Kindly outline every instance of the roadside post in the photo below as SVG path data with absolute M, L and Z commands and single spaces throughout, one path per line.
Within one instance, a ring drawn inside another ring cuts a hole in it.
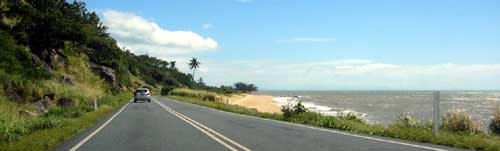
M 95 96 L 93 99 L 94 106 L 94 110 L 97 111 L 97 99 Z
M 440 108 L 439 104 L 440 100 L 440 93 L 439 91 L 435 91 L 433 94 L 433 100 L 434 120 L 434 135 L 437 136 L 439 135 L 440 116 L 439 110 Z

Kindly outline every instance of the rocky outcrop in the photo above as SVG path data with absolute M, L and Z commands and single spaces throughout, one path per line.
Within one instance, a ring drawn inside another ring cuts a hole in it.
M 98 74 L 101 78 L 103 78 L 108 82 L 114 84 L 116 83 L 116 79 L 115 70 L 114 70 L 111 68 L 105 66 L 94 64 L 96 63 L 90 63 L 90 65 L 93 71 Z
M 47 98 L 38 98 L 34 100 L 33 100 L 31 104 L 36 108 L 38 112 L 44 112 L 48 110 L 50 106 L 50 100 Z
M 43 60 L 49 65 L 53 68 L 64 65 L 66 63 L 67 59 L 66 55 L 59 49 L 51 49 L 49 50 L 41 51 L 41 54 L 40 52 L 39 57 Z
M 62 107 L 71 107 L 75 106 L 75 102 L 71 99 L 67 98 L 62 98 L 57 101 L 57 106 Z
M 37 65 L 40 65 L 43 69 L 49 73 L 52 73 L 53 71 L 53 70 L 48 64 L 43 61 L 36 55 L 32 53 L 31 54 L 32 62 Z

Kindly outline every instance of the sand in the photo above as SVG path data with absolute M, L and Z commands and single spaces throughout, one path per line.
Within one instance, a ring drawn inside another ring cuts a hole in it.
M 232 96 L 227 103 L 232 104 L 239 105 L 244 107 L 251 108 L 255 109 L 260 112 L 275 113 L 281 113 L 281 107 L 274 103 L 273 102 L 272 98 L 273 100 L 274 96 L 266 95 L 243 94 L 241 94 Z

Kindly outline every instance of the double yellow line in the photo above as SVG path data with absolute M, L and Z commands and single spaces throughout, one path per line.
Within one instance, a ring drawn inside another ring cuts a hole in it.
M 237 151 L 240 149 L 244 151 L 251 151 L 250 149 L 232 140 L 217 132 L 198 122 L 186 116 L 175 111 L 169 107 L 160 102 L 155 99 L 153 99 L 154 102 L 158 104 L 167 111 L 177 117 L 189 124 L 191 125 L 211 138 L 221 144 L 225 147 L 232 151 Z

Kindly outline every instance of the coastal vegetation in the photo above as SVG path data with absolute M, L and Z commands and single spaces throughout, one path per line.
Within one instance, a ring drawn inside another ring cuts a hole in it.
M 446 112 L 442 118 L 442 122 L 441 127 L 445 128 L 451 131 L 462 132 L 474 134 L 475 133 L 481 133 L 481 131 L 479 125 L 473 121 L 470 114 L 462 110 L 453 110 Z
M 171 94 L 167 97 L 181 101 L 208 107 L 229 112 L 252 116 L 288 122 L 342 130 L 354 133 L 359 133 L 365 135 L 370 135 L 386 137 L 442 145 L 468 149 L 481 150 L 496 151 L 500 150 L 500 136 L 494 134 L 492 135 L 479 131 L 476 126 L 471 120 L 469 115 L 465 112 L 449 111 L 442 117 L 444 122 L 441 126 L 439 135 L 433 135 L 432 122 L 421 122 L 410 116 L 400 116 L 396 118 L 394 123 L 389 125 L 373 124 L 369 124 L 358 118 L 352 115 L 339 117 L 330 116 L 326 116 L 319 113 L 311 112 L 304 110 L 300 103 L 289 108 L 283 108 L 283 114 L 274 114 L 258 112 L 257 110 L 229 104 L 219 101 L 204 101 L 200 98 Z
M 194 74 L 187 74 L 179 71 L 174 60 L 169 61 L 146 55 L 136 55 L 126 48 L 120 48 L 107 31 L 107 27 L 103 25 L 97 14 L 86 9 L 85 3 L 78 1 L 52 0 L 14 0 L 0 2 L 0 150 L 48 150 L 86 128 L 124 104 L 132 97 L 131 92 L 138 87 L 148 87 L 155 93 L 169 94 L 174 88 L 181 87 L 203 90 L 226 94 L 236 92 L 232 87 L 214 87 L 205 85 L 202 80 L 194 81 Z M 207 95 L 201 98 L 205 100 L 216 100 Z M 200 64 L 196 59 L 193 69 L 198 68 Z M 97 110 L 94 109 L 93 99 L 98 102 Z
M 254 92 L 252 91 L 256 91 L 259 89 L 253 84 L 249 84 L 241 82 L 238 82 L 234 84 L 234 89 L 241 92 L 245 93 Z
M 493 119 L 492 119 L 490 124 L 489 127 L 493 133 L 498 134 L 496 135 L 500 135 L 500 106 L 497 106 L 495 109 L 495 111 L 493 115 Z

